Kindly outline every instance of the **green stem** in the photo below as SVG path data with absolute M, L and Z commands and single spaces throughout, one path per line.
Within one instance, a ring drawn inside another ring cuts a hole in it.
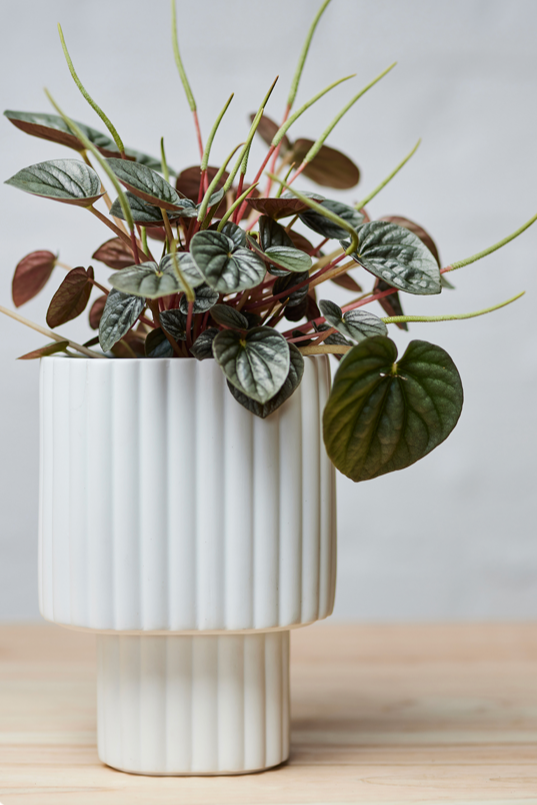
M 334 82 L 318 93 L 303 105 L 280 126 L 273 139 L 271 145 L 275 147 L 280 143 L 287 131 L 298 118 L 309 108 L 329 91 L 343 82 L 352 78 L 357 74 L 353 74 L 342 78 Z
M 205 219 L 210 198 L 217 186 L 229 163 L 236 152 L 243 144 L 239 143 L 228 156 L 212 180 L 207 189 L 202 200 L 198 214 L 197 222 L 201 222 Z
M 242 202 L 247 196 L 260 182 L 256 182 L 256 183 L 247 188 L 235 201 L 226 212 L 225 214 L 218 224 L 217 231 L 221 231 L 225 224 L 229 219 L 232 215 L 235 210 L 240 206 Z
M 351 245 L 346 249 L 345 254 L 350 255 L 358 250 L 359 242 L 358 235 L 355 229 L 346 221 L 336 214 L 293 188 L 286 182 L 280 179 L 274 174 L 266 173 L 272 180 L 279 183 L 291 192 L 295 196 L 309 207 L 343 228 L 348 232 L 351 238 Z
M 434 322 L 469 319 L 480 316 L 502 308 L 514 302 L 522 297 L 525 293 L 525 290 L 517 295 L 501 303 L 491 307 L 470 313 L 432 316 L 422 316 L 404 315 L 388 317 L 383 317 L 382 320 L 385 324 L 409 322 Z
M 193 94 L 185 72 L 180 53 L 177 32 L 176 7 L 175 0 L 171 0 L 172 41 L 174 55 L 176 64 L 191 111 L 196 113 L 197 107 Z
M 470 257 L 460 261 L 454 262 L 443 270 L 443 273 L 447 273 L 451 271 L 456 270 L 479 260 L 487 256 L 505 245 L 516 238 L 532 225 L 537 219 L 537 215 L 535 215 L 527 222 L 517 230 L 494 245 Z
M 290 176 L 294 168 L 296 163 L 292 162 L 284 178 L 284 182 L 287 183 Z M 284 186 L 283 182 L 279 187 L 275 195 L 276 198 L 280 198 L 283 191 Z M 296 216 L 294 220 L 296 221 Z
M 361 201 L 355 205 L 355 209 L 360 210 L 370 201 L 391 181 L 410 159 L 414 154 L 420 145 L 421 143 L 421 137 L 412 150 L 392 172 L 368 195 Z
M 117 131 L 107 116 L 89 94 L 80 80 L 76 72 L 66 45 L 61 25 L 58 22 L 58 30 L 65 58 L 74 81 L 82 95 L 102 120 L 105 125 L 112 136 L 121 155 L 124 156 L 125 150 L 123 143 Z
M 319 9 L 311 25 L 302 49 L 294 76 L 292 81 L 288 98 L 288 104 L 289 110 L 293 106 L 301 76 L 315 30 L 322 15 L 329 4 L 331 0 L 325 0 Z
M 177 256 L 176 251 L 176 245 L 173 236 L 168 234 L 170 249 L 170 253 L 172 257 L 172 264 L 178 279 L 185 293 L 186 298 L 189 302 L 193 302 L 195 299 L 195 293 L 180 266 L 180 261 Z M 162 210 L 164 220 L 169 228 L 171 234 L 171 229 L 166 211 Z
M 162 172 L 165 179 L 169 184 L 170 178 L 169 170 L 168 168 L 165 151 L 164 144 L 164 137 L 161 137 L 160 143 L 161 157 L 161 162 Z
M 218 116 L 212 128 L 207 141 L 201 162 L 201 172 L 206 171 L 208 166 L 210 153 L 212 145 L 215 135 L 228 108 L 234 96 L 234 93 L 232 93 Z

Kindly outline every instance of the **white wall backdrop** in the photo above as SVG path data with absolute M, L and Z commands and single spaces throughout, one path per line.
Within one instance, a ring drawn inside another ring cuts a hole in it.
M 467 398 L 460 424 L 447 442 L 413 468 L 357 486 L 339 479 L 339 588 L 336 611 L 339 618 L 382 619 L 536 618 L 537 614 L 536 456 L 537 340 L 534 323 L 537 300 L 537 226 L 500 252 L 451 276 L 457 290 L 427 299 L 405 296 L 406 313 L 464 312 L 484 308 L 526 289 L 526 297 L 513 306 L 484 318 L 455 323 L 413 325 L 409 334 L 393 333 L 402 351 L 410 338 L 424 338 L 447 348 L 461 371 Z M 531 0 L 333 0 L 314 40 L 297 101 L 301 102 L 332 80 L 355 71 L 358 77 L 334 91 L 297 123 L 296 135 L 315 137 L 349 97 L 395 59 L 399 65 L 345 117 L 328 142 L 353 156 L 363 171 L 360 187 L 338 197 L 356 202 L 391 171 L 421 135 L 424 144 L 411 162 L 370 206 L 371 215 L 404 214 L 425 226 L 437 240 L 444 264 L 468 256 L 508 234 L 537 212 L 537 89 L 537 5 Z M 41 88 L 46 85 L 70 115 L 102 130 L 102 125 L 78 94 L 65 66 L 55 27 L 61 21 L 77 70 L 129 145 L 156 155 L 164 134 L 170 165 L 184 167 L 197 162 L 190 114 L 175 72 L 170 43 L 167 0 L 29 0 L 3 0 L 1 10 L 0 83 L 3 108 L 50 111 Z M 236 92 L 232 110 L 218 134 L 213 153 L 222 159 L 247 130 L 246 115 L 257 106 L 276 73 L 281 75 L 268 112 L 281 116 L 305 28 L 318 5 L 312 0 L 227 0 L 177 0 L 182 48 L 205 134 L 231 90 Z M 16 362 L 15 357 L 44 343 L 40 335 L 0 316 L 0 620 L 38 617 L 36 588 L 38 432 L 38 363 Z M 12 269 L 23 255 L 35 249 L 60 250 L 63 262 L 88 266 L 93 249 L 108 237 L 85 211 L 28 196 L 6 186 L 0 188 L 1 263 L 0 304 L 9 304 Z M 0 176 L 6 178 L 28 164 L 69 154 L 59 146 L 24 136 L 6 121 L 0 125 Z M 42 324 L 50 295 L 62 278 L 59 268 L 47 291 L 21 311 Z M 85 317 L 61 328 L 65 333 L 82 339 L 88 330 Z M 99 276 L 106 277 L 107 268 L 95 265 Z M 253 159 L 264 153 L 257 143 Z

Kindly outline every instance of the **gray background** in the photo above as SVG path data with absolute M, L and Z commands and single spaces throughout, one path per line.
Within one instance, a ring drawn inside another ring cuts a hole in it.
M 335 615 L 341 618 L 389 619 L 531 618 L 537 616 L 537 542 L 535 535 L 537 337 L 532 323 L 537 297 L 537 227 L 501 252 L 450 276 L 458 289 L 426 300 L 405 296 L 407 313 L 466 312 L 491 305 L 526 289 L 525 299 L 486 318 L 456 323 L 413 325 L 410 336 L 438 343 L 449 351 L 463 376 L 466 400 L 461 422 L 449 440 L 423 461 L 408 470 L 357 486 L 339 478 L 339 588 Z M 314 41 L 297 100 L 300 104 L 328 82 L 354 71 L 358 77 L 334 91 L 298 122 L 295 135 L 315 137 L 349 97 L 395 59 L 398 67 L 356 105 L 328 141 L 354 157 L 363 171 L 360 187 L 338 197 L 356 202 L 392 170 L 420 136 L 425 139 L 416 157 L 370 206 L 371 215 L 404 214 L 425 226 L 437 240 L 444 264 L 468 256 L 511 232 L 537 211 L 536 179 L 537 7 L 533 0 L 333 0 Z M 184 168 L 197 162 L 190 114 L 176 76 L 170 44 L 167 0 L 50 0 L 25 3 L 3 0 L 0 67 L 2 107 L 34 111 L 50 111 L 41 89 L 45 83 L 70 115 L 102 130 L 102 125 L 75 90 L 64 62 L 54 25 L 61 20 L 77 70 L 129 144 L 157 155 L 160 135 L 164 135 L 170 164 Z M 178 0 L 182 48 L 205 134 L 232 88 L 236 98 L 215 142 L 213 155 L 222 159 L 246 133 L 246 114 L 255 109 L 277 71 L 281 78 L 268 110 L 275 118 L 281 116 L 305 28 L 318 5 L 311 0 L 273 0 L 269 3 L 240 0 Z M 36 572 L 38 363 L 15 362 L 15 357 L 44 343 L 38 334 L 0 315 L 1 418 L 0 423 L 0 620 L 37 618 Z M 20 257 L 35 249 L 61 250 L 61 259 L 72 265 L 88 265 L 93 250 L 109 236 L 86 212 L 27 196 L 9 187 L 0 187 L 1 255 L 0 302 L 9 306 L 11 274 Z M 6 178 L 27 164 L 73 154 L 56 145 L 29 138 L 5 122 L 0 127 L 0 176 Z M 43 324 L 47 303 L 63 274 L 58 268 L 46 292 L 21 312 Z M 88 338 L 86 316 L 60 329 L 71 337 Z M 410 338 L 394 330 L 401 351 Z M 338 302 L 342 297 L 337 288 L 329 295 Z M 98 276 L 105 278 L 108 270 L 99 264 Z M 254 161 L 264 152 L 256 143 Z

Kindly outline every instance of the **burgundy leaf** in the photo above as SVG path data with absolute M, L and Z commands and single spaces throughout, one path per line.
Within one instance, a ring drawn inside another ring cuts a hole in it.
M 362 293 L 362 288 L 347 272 L 336 277 L 332 278 L 332 282 L 339 286 L 344 288 L 354 293 Z
M 259 123 L 256 131 L 268 146 L 270 146 L 275 135 L 280 127 L 272 119 L 265 115 L 263 115 Z M 283 156 L 289 151 L 292 145 L 286 134 L 281 140 L 280 151 L 280 155 Z M 256 114 L 250 114 L 250 122 L 252 122 L 256 116 Z
M 388 316 L 397 316 L 404 315 L 398 291 L 397 291 L 378 300 L 379 303 Z M 383 280 L 377 279 L 373 289 L 373 293 L 385 291 L 392 287 Z M 400 322 L 396 325 L 399 329 L 408 330 L 408 326 L 406 322 Z
M 89 267 L 86 271 L 83 267 L 76 267 L 67 274 L 51 301 L 46 316 L 46 320 L 49 327 L 54 328 L 75 318 L 83 312 L 89 300 L 92 288 L 92 281 L 94 277 L 93 267 Z
M 12 294 L 13 302 L 17 308 L 34 297 L 40 292 L 47 282 L 51 275 L 56 261 L 56 256 L 49 251 L 41 250 L 30 253 L 20 261 L 16 267 L 12 283 Z
M 99 327 L 100 321 L 104 308 L 108 296 L 103 294 L 94 301 L 90 309 L 89 316 L 89 322 L 92 329 L 97 330 Z
M 297 198 L 249 198 L 247 201 L 251 208 L 263 214 L 275 219 L 285 218 L 299 213 L 309 209 L 308 205 L 304 203 Z
M 133 265 L 134 261 L 133 255 L 131 249 L 118 237 L 114 237 L 101 245 L 91 257 L 101 262 L 113 269 L 122 269 Z
M 289 230 L 288 234 L 290 237 L 295 247 L 307 253 L 310 253 L 314 251 L 314 247 L 309 240 L 299 233 L 293 230 Z
M 36 359 L 57 353 L 57 352 L 64 351 L 69 345 L 69 341 L 65 340 L 61 341 L 55 341 L 35 350 L 18 357 L 19 360 L 31 360 Z
M 197 165 L 188 168 L 184 170 L 177 176 L 176 183 L 176 187 L 177 191 L 196 203 L 198 202 L 198 198 L 201 173 L 201 167 Z M 208 182 L 212 181 L 218 172 L 219 168 L 212 166 L 208 166 L 207 170 Z M 222 188 L 229 177 L 229 173 L 224 172 L 215 189 L 215 191 Z
M 323 145 L 318 153 L 303 171 L 303 175 L 319 185 L 339 189 L 347 189 L 358 185 L 360 174 L 358 167 L 345 155 L 336 149 Z M 294 143 L 292 151 L 286 156 L 286 162 L 290 163 L 294 161 L 298 167 L 315 142 L 308 139 L 299 139 Z

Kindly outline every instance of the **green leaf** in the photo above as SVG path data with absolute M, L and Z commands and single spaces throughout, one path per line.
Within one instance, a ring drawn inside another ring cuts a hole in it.
M 16 267 L 12 283 L 12 294 L 13 302 L 17 308 L 36 296 L 43 288 L 52 274 L 56 261 L 56 257 L 51 251 L 39 250 L 29 254 L 20 260 Z
M 102 196 L 101 187 L 101 182 L 96 172 L 81 161 L 72 159 L 52 160 L 35 164 L 23 169 L 9 179 L 5 183 L 29 193 L 66 203 L 86 207 L 90 206 Z
M 258 402 L 263 404 L 276 395 L 283 385 L 289 372 L 290 361 L 288 344 L 284 337 L 272 328 L 263 326 L 252 329 L 245 336 L 227 329 L 222 331 L 213 340 L 213 354 L 229 381 L 240 391 Z
M 182 289 L 174 272 L 170 269 L 163 271 L 153 262 L 146 262 L 139 265 L 124 269 L 109 277 L 109 281 L 114 288 L 126 294 L 152 299 L 157 299 L 161 297 L 181 292 Z
M 202 332 L 190 349 L 191 354 L 198 360 L 212 359 L 213 357 L 212 345 L 214 340 L 220 331 L 217 328 L 211 327 Z
M 375 336 L 386 336 L 388 332 L 386 325 L 379 317 L 365 310 L 352 310 L 343 314 L 341 308 L 334 303 L 328 300 L 320 300 L 319 307 L 327 322 L 341 333 L 356 342 L 360 342 L 367 338 Z
M 177 252 L 176 256 L 179 261 L 180 267 L 185 277 L 191 288 L 195 289 L 204 284 L 205 281 L 203 276 L 198 269 L 197 266 L 189 252 Z M 174 266 L 173 256 L 169 254 L 163 257 L 159 267 L 161 272 L 176 274 Z M 178 276 L 177 279 L 181 290 L 185 290 L 182 285 L 181 281 Z
M 179 309 L 172 309 L 160 312 L 160 319 L 161 327 L 173 337 L 177 341 L 186 341 L 186 317 Z
M 71 131 L 61 116 L 41 113 L 29 113 L 11 110 L 7 110 L 3 113 L 16 127 L 28 134 L 69 147 L 80 152 L 85 150 L 85 146 Z M 104 156 L 112 157 L 119 154 L 118 148 L 112 139 L 98 131 L 82 123 L 74 121 L 86 136 Z M 156 170 L 160 170 L 160 161 L 141 152 L 127 148 L 124 153 L 129 158 Z M 170 173 L 176 173 L 169 168 Z
M 185 206 L 175 189 L 158 173 L 152 169 L 138 163 L 116 158 L 108 158 L 107 163 L 119 181 L 132 193 L 150 204 L 169 210 L 177 210 Z
M 62 351 L 66 351 L 70 343 L 67 339 L 62 341 L 55 341 L 21 356 L 19 356 L 18 360 L 31 360 L 52 355 Z
M 122 339 L 135 323 L 145 307 L 145 299 L 135 296 L 122 293 L 116 290 L 112 290 L 107 297 L 99 324 L 99 342 L 103 352 L 108 352 L 118 341 Z
M 336 332 L 328 336 L 322 343 L 326 345 L 354 346 L 347 338 L 346 338 L 338 332 Z M 314 322 L 314 328 L 316 332 L 324 332 L 331 328 L 325 323 L 318 325 L 317 326 Z M 302 343 L 305 345 L 306 341 Z
M 145 341 L 145 351 L 146 357 L 157 358 L 170 358 L 174 354 L 172 345 L 169 342 L 161 328 L 158 328 L 151 331 L 148 335 Z
M 91 265 L 87 270 L 82 267 L 76 267 L 67 274 L 53 297 L 47 310 L 46 319 L 48 326 L 52 329 L 75 318 L 83 312 L 87 305 L 93 286 L 92 282 L 94 275 Z
M 409 293 L 421 295 L 437 294 L 441 292 L 440 271 L 434 256 L 416 235 L 407 229 L 388 222 L 372 221 L 360 227 L 359 238 L 359 252 L 351 255 L 354 260 L 371 273 L 396 288 Z
M 160 208 L 148 203 L 127 191 L 125 194 L 131 211 L 134 222 L 146 227 L 163 226 L 164 224 L 162 214 Z M 196 207 L 189 199 L 179 199 L 181 206 L 176 209 L 168 211 L 168 217 L 171 221 L 181 218 L 187 218 L 196 217 L 197 214 Z M 119 199 L 116 199 L 113 203 L 109 215 L 125 220 Z
M 101 245 L 92 255 L 92 259 L 102 262 L 110 268 L 118 270 L 131 266 L 133 263 L 133 254 L 131 249 L 126 245 L 122 239 L 118 237 L 114 237 Z
M 353 348 L 342 361 L 334 379 L 333 387 L 323 415 L 324 440 L 328 455 L 339 470 L 354 481 L 365 480 L 409 466 L 430 452 L 446 438 L 456 425 L 462 409 L 463 391 L 459 374 L 449 355 L 441 348 L 423 341 L 412 341 L 401 359 L 397 362 L 397 348 L 391 340 L 382 336 L 367 339 Z
M 377 220 L 393 223 L 408 229 L 416 235 L 420 239 L 433 255 L 440 268 L 441 264 L 438 250 L 434 241 L 424 228 L 410 219 L 400 216 L 383 216 Z
M 323 145 L 315 156 L 302 172 L 304 176 L 319 185 L 337 189 L 348 189 L 357 185 L 360 178 L 360 171 L 351 159 L 341 152 L 328 146 Z M 295 141 L 291 153 L 287 155 L 286 163 L 296 162 L 297 166 L 301 164 L 305 156 L 314 144 L 313 140 L 301 138 Z
M 228 220 L 220 232 L 230 238 L 237 247 L 242 247 L 246 246 L 247 240 L 247 234 L 243 228 Z M 219 222 L 217 222 L 208 229 L 212 230 L 216 230 Z
M 308 272 L 312 265 L 312 260 L 309 255 L 293 247 L 281 246 L 272 246 L 265 250 L 265 254 L 271 264 L 275 265 L 281 269 L 285 269 L 292 272 Z
M 289 344 L 289 355 L 290 359 L 289 372 L 285 381 L 279 392 L 273 397 L 263 404 L 256 401 L 247 396 L 240 391 L 228 381 L 228 386 L 232 394 L 240 404 L 255 415 L 264 419 L 272 413 L 284 403 L 294 392 L 301 382 L 304 370 L 304 360 L 298 348 L 293 344 Z
M 237 247 L 233 240 L 220 232 L 207 230 L 196 233 L 193 238 L 190 245 L 192 258 L 210 286 L 221 293 L 226 294 L 255 287 L 262 282 L 266 272 L 264 262 L 252 251 L 243 247 Z
M 214 321 L 222 326 L 236 330 L 247 330 L 249 325 L 248 319 L 239 311 L 225 304 L 218 304 L 213 307 L 211 311 L 211 316 Z
M 312 230 L 326 238 L 335 239 L 340 239 L 348 237 L 349 233 L 337 224 L 316 211 L 310 209 L 300 213 L 300 220 Z M 313 194 L 306 194 L 310 197 L 319 202 L 322 206 L 334 213 L 347 222 L 356 230 L 363 224 L 364 216 L 352 207 L 338 201 L 323 198 Z
M 273 286 L 273 295 L 278 295 L 285 291 L 289 291 L 289 296 L 280 298 L 280 302 L 288 298 L 287 308 L 292 308 L 300 305 L 305 299 L 308 293 L 309 286 L 307 284 L 295 291 L 292 290 L 294 286 L 298 285 L 307 280 L 309 276 L 308 271 L 301 274 L 295 273 L 288 274 L 283 277 L 278 277 Z
M 218 301 L 219 297 L 219 293 L 205 284 L 203 284 L 196 289 L 195 294 L 195 299 L 193 305 L 193 312 L 194 314 L 206 312 L 214 307 Z M 185 296 L 182 296 L 179 304 L 179 308 L 182 313 L 186 315 L 188 312 L 189 303 Z
M 259 241 L 261 249 L 264 251 L 271 247 L 276 246 L 294 247 L 295 245 L 292 239 L 283 226 L 268 216 L 262 215 L 259 219 L 258 223 L 259 229 Z

